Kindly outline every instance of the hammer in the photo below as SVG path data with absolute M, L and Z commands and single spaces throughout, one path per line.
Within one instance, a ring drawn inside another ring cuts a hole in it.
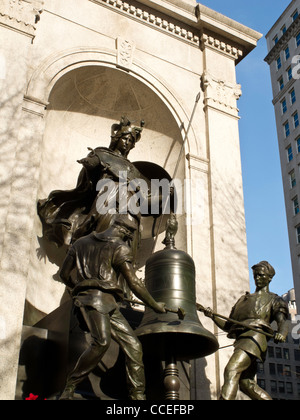
M 183 308 L 181 307 L 180 307 L 176 310 L 177 309 L 173 309 L 167 308 L 165 307 L 166 312 L 169 312 L 177 314 L 179 319 L 182 320 L 184 320 L 185 316 L 185 312 Z M 130 303 L 145 306 L 149 306 L 144 303 L 139 301 L 132 300 L 125 298 L 123 300 Z

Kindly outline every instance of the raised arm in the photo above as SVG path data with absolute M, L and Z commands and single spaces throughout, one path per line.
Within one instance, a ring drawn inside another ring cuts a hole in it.
M 137 277 L 130 262 L 125 262 L 120 266 L 120 270 L 124 278 L 127 282 L 130 288 L 135 294 L 138 298 L 142 300 L 145 304 L 152 308 L 155 312 L 160 313 L 164 313 L 166 312 L 164 303 L 160 303 L 156 302 L 148 291 L 142 283 Z

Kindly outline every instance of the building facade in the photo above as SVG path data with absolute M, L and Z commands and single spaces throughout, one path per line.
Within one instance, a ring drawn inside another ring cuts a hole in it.
M 268 54 L 265 60 L 270 67 L 273 96 L 273 102 L 275 113 L 284 192 L 287 220 L 294 284 L 298 308 L 300 304 L 300 212 L 299 208 L 300 190 L 300 123 L 299 119 L 300 113 L 300 85 L 299 81 L 300 37 L 300 0 L 293 0 L 270 30 L 266 36 L 268 49 Z
M 21 338 L 23 326 L 32 326 L 67 300 L 64 287 L 58 280 L 58 271 L 65 253 L 44 243 L 41 238 L 41 224 L 36 211 L 36 200 L 46 198 L 52 190 L 74 188 L 79 170 L 77 160 L 87 155 L 87 147 L 109 146 L 111 127 L 124 114 L 134 121 L 145 121 L 142 139 L 129 157 L 131 161 L 150 161 L 162 167 L 172 176 L 178 161 L 177 178 L 188 185 L 191 192 L 189 199 L 190 210 L 179 217 L 179 229 L 176 246 L 193 256 L 196 266 L 197 300 L 221 313 L 227 313 L 242 293 L 249 288 L 249 279 L 239 139 L 237 101 L 241 94 L 241 87 L 237 84 L 235 67 L 257 44 L 260 34 L 192 0 L 127 0 L 2 0 L 0 6 L 0 71 L 1 101 L 0 111 L 1 179 L 0 275 L 1 281 L 0 308 L 0 399 L 14 399 Z M 196 399 L 217 398 L 222 384 L 222 373 L 230 355 L 225 349 L 193 365 L 194 395 Z M 184 149 L 184 154 L 180 153 L 198 92 L 202 94 Z M 146 240 L 141 247 L 140 270 L 149 253 L 149 244 Z M 212 321 L 202 318 L 203 325 L 212 332 L 216 332 Z M 160 238 L 155 250 L 162 247 Z
M 267 355 L 265 363 L 259 363 L 257 377 L 259 385 L 269 393 L 274 400 L 300 400 L 300 354 L 299 323 L 297 315 L 296 299 L 294 289 L 292 289 L 282 297 L 287 302 L 289 309 L 289 315 L 290 331 L 286 343 L 275 343 L 272 341 L 269 342 Z

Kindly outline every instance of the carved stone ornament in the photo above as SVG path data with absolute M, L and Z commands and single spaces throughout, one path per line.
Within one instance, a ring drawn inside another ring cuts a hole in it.
M 39 0 L 1 0 L 0 5 L 0 24 L 10 27 L 19 31 L 29 36 L 34 36 L 35 27 L 36 23 L 40 20 L 40 15 L 42 12 L 43 1 Z
M 135 4 L 130 4 L 128 0 L 127 1 L 121 0 L 88 0 L 94 3 L 108 7 L 114 9 L 116 12 L 128 15 L 132 18 L 136 19 L 145 24 L 150 25 L 160 30 L 165 31 L 171 35 L 179 38 L 193 44 L 197 46 L 199 45 L 199 36 L 195 33 L 193 29 L 188 26 L 184 27 L 186 25 L 179 25 L 177 21 L 173 22 L 171 18 L 167 20 L 160 16 L 154 10 L 151 14 L 147 9 L 146 11 L 141 3 L 138 8 Z
M 201 38 L 201 42 L 202 48 L 206 47 L 211 48 L 217 50 L 222 53 L 228 55 L 232 57 L 236 60 L 239 61 L 243 56 L 243 51 L 230 43 L 228 43 L 219 39 L 215 35 L 211 35 L 204 33 Z
M 122 67 L 124 67 L 128 69 L 130 69 L 133 61 L 134 52 L 135 48 L 135 44 L 132 42 L 121 37 L 117 37 L 117 64 Z
M 205 71 L 202 76 L 202 81 L 205 94 L 205 105 L 213 107 L 230 114 L 236 116 L 238 115 L 238 109 L 236 105 L 236 101 L 240 98 L 241 94 L 242 94 L 241 85 L 232 83 L 222 80 L 217 79 L 209 73 Z

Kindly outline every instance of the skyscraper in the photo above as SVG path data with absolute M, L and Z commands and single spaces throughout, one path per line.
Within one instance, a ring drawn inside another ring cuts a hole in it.
M 298 70 L 300 57 L 300 0 L 293 0 L 266 35 L 268 51 L 265 61 L 269 64 L 270 68 L 276 122 L 284 192 L 290 248 L 295 290 L 298 306 L 300 305 L 300 184 L 300 86 Z

